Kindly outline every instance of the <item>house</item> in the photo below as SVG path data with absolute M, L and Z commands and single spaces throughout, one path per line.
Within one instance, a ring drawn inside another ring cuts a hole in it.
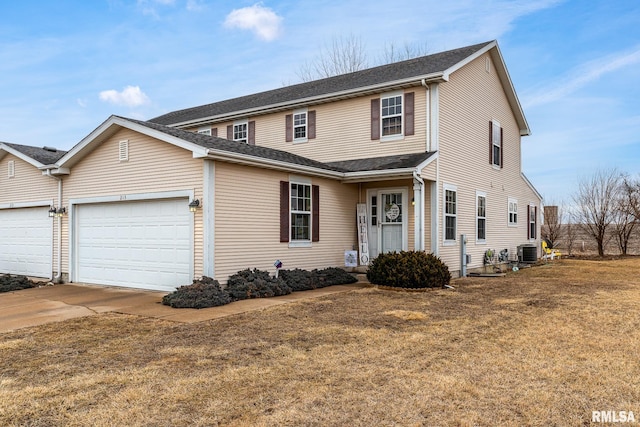
M 281 260 L 286 268 L 316 268 L 343 265 L 345 251 L 359 249 L 361 264 L 381 252 L 415 249 L 437 253 L 455 274 L 463 271 L 461 248 L 464 237 L 469 269 L 482 268 L 485 251 L 508 249 L 512 260 L 521 244 L 539 246 L 541 197 L 521 171 L 521 138 L 530 132 L 497 43 L 493 41 L 352 73 L 177 111 L 144 122 L 112 115 L 68 152 L 51 161 L 31 164 L 54 190 L 45 199 L 64 212 L 56 239 L 61 240 L 61 250 L 52 252 L 53 273 L 71 281 L 170 290 L 204 274 L 224 282 L 229 275 L 247 267 L 274 270 L 274 260 Z M 3 195 L 6 207 L 19 201 Z M 57 197 L 55 183 L 61 183 L 61 197 Z

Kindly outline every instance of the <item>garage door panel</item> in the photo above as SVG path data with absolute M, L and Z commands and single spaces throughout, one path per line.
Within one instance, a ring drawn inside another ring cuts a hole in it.
M 6 273 L 49 278 L 52 272 L 53 224 L 52 220 L 48 215 L 48 207 L 36 207 L 34 208 L 27 208 L 0 210 L 0 273 Z
M 77 207 L 78 227 L 78 280 L 91 283 L 171 291 L 177 287 L 191 282 L 192 256 L 192 222 L 193 214 L 187 209 L 188 199 L 169 199 L 144 201 L 81 205 Z

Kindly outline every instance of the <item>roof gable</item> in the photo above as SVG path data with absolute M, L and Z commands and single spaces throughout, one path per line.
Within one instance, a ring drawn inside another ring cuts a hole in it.
M 53 164 L 67 152 L 53 148 L 45 147 L 37 147 L 10 143 L 4 142 L 0 142 L 0 151 L 11 154 L 21 159 L 37 168 L 42 168 L 48 165 Z M 0 158 L 3 157 L 1 154 Z

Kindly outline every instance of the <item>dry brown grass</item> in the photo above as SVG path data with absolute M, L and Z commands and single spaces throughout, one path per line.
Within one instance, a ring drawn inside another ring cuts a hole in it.
M 640 419 L 640 259 L 630 258 L 606 262 L 565 260 L 511 274 L 504 278 L 455 280 L 456 290 L 434 290 L 423 293 L 385 291 L 368 288 L 198 324 L 187 325 L 121 315 L 107 314 L 0 334 L 0 425 L 58 426 L 113 425 L 170 426 L 254 426 L 292 425 L 319 426 L 524 426 L 590 426 L 592 410 L 632 411 Z

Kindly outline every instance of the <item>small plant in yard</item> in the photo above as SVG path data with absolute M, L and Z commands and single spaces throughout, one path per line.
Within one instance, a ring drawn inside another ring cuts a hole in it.
M 443 287 L 449 284 L 451 277 L 448 267 L 435 255 L 419 251 L 401 251 L 381 254 L 372 261 L 368 269 L 367 278 L 371 283 L 384 286 L 413 289 Z
M 37 286 L 37 284 L 28 279 L 26 276 L 19 275 L 15 276 L 11 275 L 0 275 L 0 293 L 4 292 L 8 292 L 25 289 L 32 288 Z
M 197 308 L 197 309 L 224 305 L 230 303 L 232 300 L 228 292 L 222 288 L 218 281 L 209 277 L 204 276 L 199 280 L 194 280 L 191 285 L 181 286 L 175 291 L 163 297 L 162 304 L 177 308 Z
M 229 277 L 227 284 L 227 291 L 233 300 L 239 300 L 253 298 L 270 297 L 290 294 L 292 290 L 285 281 L 279 278 L 271 277 L 267 271 L 245 269 Z

